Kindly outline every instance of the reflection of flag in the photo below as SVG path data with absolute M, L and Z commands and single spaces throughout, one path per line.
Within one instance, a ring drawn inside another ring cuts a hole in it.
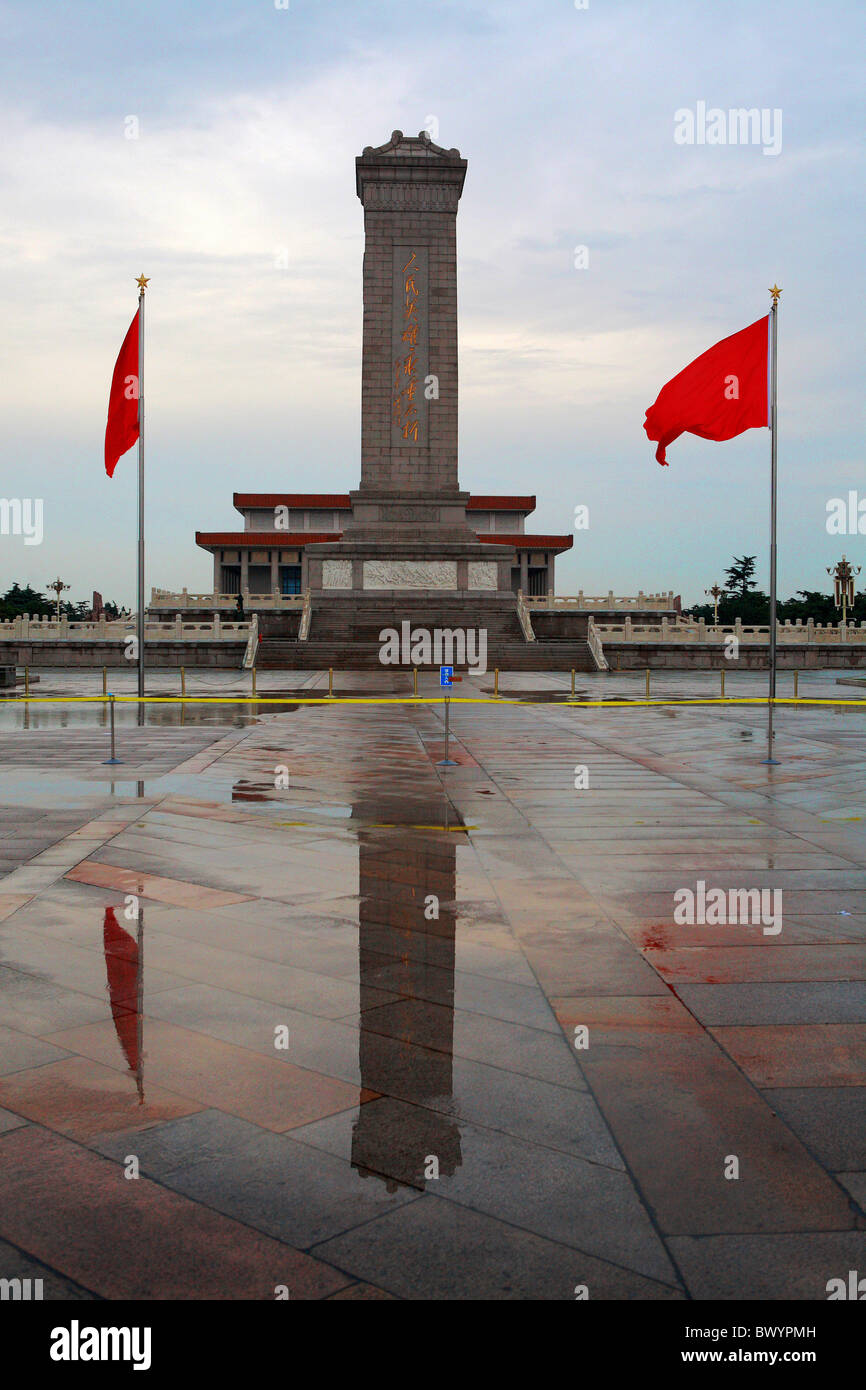
M 118 459 L 131 448 L 139 436 L 139 314 L 137 310 L 121 347 L 115 366 L 112 379 L 105 436 L 105 467 L 107 475 L 112 477 Z
M 109 994 L 113 1019 L 120 1044 L 131 1071 L 138 1077 L 140 1058 L 138 1027 L 139 1015 L 139 943 L 117 923 L 114 907 L 106 907 L 104 918 L 104 946 Z
M 719 342 L 693 361 L 663 387 L 655 403 L 647 410 L 644 428 L 649 439 L 658 442 L 656 460 L 666 466 L 665 448 L 685 431 L 715 441 L 728 440 L 750 428 L 769 426 L 768 364 L 769 316 L 765 316 L 747 328 Z

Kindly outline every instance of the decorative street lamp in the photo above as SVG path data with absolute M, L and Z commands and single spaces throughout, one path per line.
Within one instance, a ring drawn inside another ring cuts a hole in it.
M 834 582 L 834 602 L 836 607 L 842 609 L 842 626 L 846 625 L 847 608 L 854 605 L 854 584 L 855 578 L 861 571 L 861 567 L 853 567 L 844 555 L 834 568 L 827 567 L 827 573 L 833 576 Z
M 723 596 L 726 591 L 720 587 L 716 582 L 712 587 L 704 591 L 706 596 L 712 596 L 714 603 L 714 626 L 718 626 L 718 609 L 719 599 Z
M 56 580 L 48 584 L 48 588 L 56 593 L 56 613 L 57 621 L 60 622 L 60 596 L 63 591 L 69 590 L 70 586 L 66 584 L 58 577 Z

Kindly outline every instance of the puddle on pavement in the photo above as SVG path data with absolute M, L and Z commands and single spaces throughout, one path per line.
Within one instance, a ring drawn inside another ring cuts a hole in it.
M 499 696 L 503 701 L 516 700 L 527 703 L 561 703 L 566 700 L 589 698 L 589 692 L 585 690 L 576 691 L 572 697 L 570 691 L 556 690 L 532 691 L 518 690 L 508 691 L 500 689 Z M 482 694 L 488 697 L 494 696 L 494 687 L 482 687 Z
M 190 703 L 145 706 L 143 727 L 247 727 L 270 716 L 295 712 L 300 707 L 288 699 L 285 704 L 267 704 L 231 702 L 209 705 Z M 42 705 L 0 701 L 0 733 L 20 730 L 47 731 L 70 728 L 93 729 L 107 728 L 109 723 L 109 709 L 100 703 Z M 138 706 L 119 703 L 115 705 L 115 722 L 117 729 L 140 727 Z M 269 693 L 268 699 L 277 698 Z
M 357 936 L 341 933 L 346 958 L 321 978 L 324 994 L 336 979 L 358 979 L 360 1028 L 347 1019 L 342 1028 L 356 1047 L 360 1103 L 347 1121 L 346 1157 L 359 1178 L 393 1193 L 405 1188 L 423 1191 L 429 1178 L 454 1174 L 463 1162 L 460 1126 L 454 1114 L 453 1066 L 459 834 L 464 824 L 451 804 L 435 798 L 406 801 L 370 798 L 339 809 L 356 820 L 357 868 L 349 867 L 346 884 L 357 916 Z M 153 1022 L 144 1003 L 147 971 L 160 969 L 165 904 L 147 899 L 148 880 L 143 876 L 139 898 L 128 897 L 129 887 L 116 889 L 116 902 L 93 908 L 93 921 L 68 941 L 95 963 L 88 993 L 105 999 L 105 1021 L 113 1024 L 113 1068 L 126 1082 L 107 1088 L 101 1072 L 90 1097 L 86 1080 L 78 1080 L 82 1110 L 97 1101 L 101 1123 L 111 1124 L 114 1109 L 122 1129 L 139 1109 L 180 1084 L 191 1085 L 188 1066 L 179 1084 L 176 1057 L 160 1036 L 166 1025 Z M 323 1034 L 320 1016 L 295 1011 L 287 1051 L 276 1056 L 326 1074 L 333 1073 L 331 1025 Z M 0 925 L 3 964 L 58 982 L 49 959 L 58 942 L 38 932 L 9 933 Z M 301 955 L 308 971 L 317 971 L 324 959 L 334 966 L 334 944 L 313 936 L 295 907 L 286 907 L 285 924 L 274 923 L 284 940 L 296 933 L 298 950 L 273 959 L 294 964 Z M 269 981 L 272 960 L 250 952 L 242 963 L 243 993 L 280 1015 L 269 988 L 257 995 L 251 966 L 259 966 L 261 981 Z M 216 945 L 223 944 L 226 915 L 209 918 L 201 911 L 202 926 L 190 935 L 173 935 L 174 954 L 187 943 L 194 958 L 207 943 L 211 921 Z M 224 1042 L 232 1037 L 232 1018 L 184 1016 L 174 1022 Z M 244 1045 L 273 1059 L 273 1028 L 266 1022 L 259 1040 L 254 1031 Z M 33 956 L 33 939 L 44 941 L 47 965 L 43 974 Z M 229 988 L 223 975 L 212 983 L 196 972 L 196 979 Z M 394 1105 L 399 1104 L 400 1120 L 395 1124 Z

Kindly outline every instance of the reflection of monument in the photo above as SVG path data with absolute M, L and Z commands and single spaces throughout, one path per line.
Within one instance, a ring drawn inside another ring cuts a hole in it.
M 461 824 L 448 802 L 413 802 L 411 826 L 359 831 L 359 958 L 361 1023 L 359 1058 L 362 1087 L 386 1096 L 390 1095 L 415 1104 L 411 1125 L 396 1139 L 375 1102 L 362 1105 L 353 1131 L 352 1164 L 363 1172 L 421 1187 L 428 1155 L 436 1158 L 440 1175 L 453 1173 L 462 1161 L 458 1123 L 445 1112 L 451 1106 L 456 909 L 456 837 L 453 830 L 428 828 Z M 359 819 L 393 825 L 407 820 L 405 800 L 400 805 L 378 802 L 353 807 Z M 382 1009 L 389 1019 L 388 1035 L 375 1031 L 374 1014 L 383 988 L 401 996 L 399 1002 Z M 371 1009 L 371 1028 L 364 1027 L 365 1010 Z

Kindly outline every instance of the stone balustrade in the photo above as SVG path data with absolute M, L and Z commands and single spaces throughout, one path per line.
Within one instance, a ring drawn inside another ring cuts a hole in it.
M 674 592 L 645 594 L 640 590 L 636 596 L 617 596 L 610 590 L 607 595 L 588 595 L 581 590 L 575 595 L 557 595 L 550 591 L 545 596 L 525 596 L 525 602 L 530 610 L 567 608 L 592 610 L 621 611 L 669 611 L 674 609 Z
M 59 620 L 43 617 L 30 617 L 25 615 L 11 620 L 0 621 L 0 641 L 122 642 L 136 635 L 135 619 L 109 620 L 103 618 L 94 622 L 80 622 L 63 618 Z M 145 639 L 171 641 L 237 642 L 248 638 L 250 626 L 248 621 L 227 622 L 217 614 L 213 620 L 191 621 L 178 616 L 172 620 L 161 622 L 148 621 L 145 625 Z
M 742 644 L 767 644 L 769 640 L 769 626 L 744 625 L 738 620 L 731 624 L 715 625 L 702 619 L 695 620 L 685 619 L 671 620 L 663 618 L 657 623 L 635 623 L 627 615 L 623 624 L 596 623 L 595 629 L 602 642 L 629 643 L 723 644 L 726 638 L 733 636 Z M 824 624 L 798 619 L 777 623 L 777 643 L 817 645 L 866 643 L 866 623 Z
M 238 595 L 215 591 L 200 593 L 190 592 L 186 589 L 176 592 L 153 588 L 148 609 L 152 611 L 165 610 L 191 610 L 200 609 L 236 611 Z M 269 609 L 290 609 L 302 607 L 304 603 L 304 593 L 288 595 L 275 591 L 263 594 L 254 594 L 243 590 L 244 608 Z

